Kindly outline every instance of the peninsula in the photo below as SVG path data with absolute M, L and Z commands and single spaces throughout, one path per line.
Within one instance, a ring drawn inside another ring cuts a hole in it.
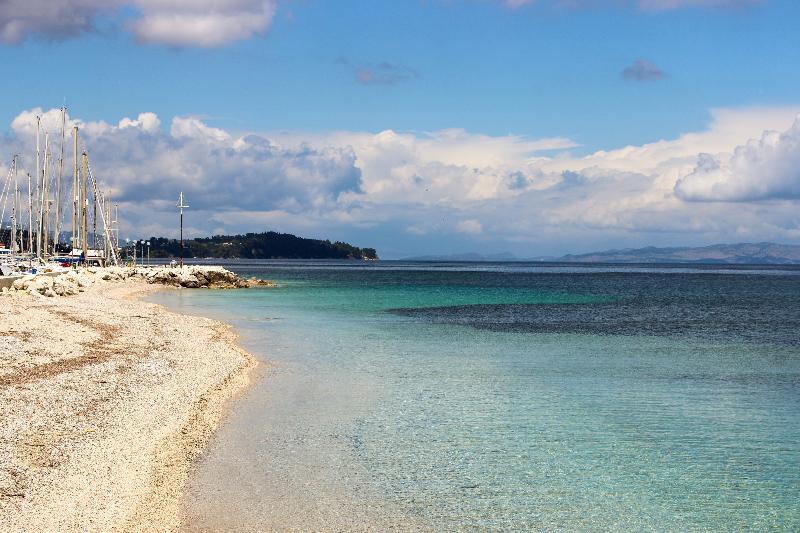
M 378 258 L 375 248 L 360 248 L 344 242 L 303 238 L 294 235 L 270 231 L 262 233 L 248 233 L 241 235 L 217 235 L 210 237 L 184 240 L 184 257 L 210 258 L 273 259 L 342 259 L 373 260 Z M 152 257 L 161 258 L 177 257 L 180 252 L 180 244 L 179 240 L 160 237 L 154 237 L 149 240 L 151 244 L 150 252 Z

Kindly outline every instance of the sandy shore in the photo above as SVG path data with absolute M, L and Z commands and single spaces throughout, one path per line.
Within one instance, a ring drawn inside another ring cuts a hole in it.
M 174 530 L 180 525 L 180 499 L 192 460 L 200 453 L 224 412 L 226 401 L 245 387 L 256 360 L 239 348 L 229 327 L 213 320 L 176 314 L 141 300 L 139 296 L 155 290 L 173 290 L 139 281 L 98 282 L 76 296 L 48 298 L 19 293 L 0 295 L 0 530 L 5 531 L 134 530 Z

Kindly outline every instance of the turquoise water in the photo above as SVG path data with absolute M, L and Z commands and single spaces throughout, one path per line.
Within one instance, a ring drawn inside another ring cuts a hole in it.
M 229 264 L 233 270 L 278 281 L 279 289 L 165 292 L 156 299 L 173 308 L 234 322 L 247 348 L 272 366 L 262 365 L 262 378 L 235 406 L 191 480 L 186 506 L 190 529 L 263 530 L 431 529 L 518 530 L 799 530 L 800 520 L 800 271 L 787 269 L 595 268 L 529 265 L 271 262 Z

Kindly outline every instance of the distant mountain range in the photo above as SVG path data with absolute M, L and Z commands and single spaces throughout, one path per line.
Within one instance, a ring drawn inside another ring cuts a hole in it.
M 559 257 L 542 257 L 522 259 L 508 253 L 489 255 L 471 253 L 436 256 L 424 256 L 407 259 L 425 261 L 542 261 L 588 263 L 692 263 L 715 264 L 800 264 L 800 246 L 763 242 L 755 243 L 721 244 L 702 247 L 652 247 L 619 249 L 581 254 L 572 254 Z
M 678 247 L 664 248 L 650 247 L 631 249 L 612 250 L 583 254 L 562 256 L 558 261 L 571 262 L 653 263 L 690 263 L 723 264 L 800 264 L 800 246 L 763 242 L 756 243 L 722 244 L 700 247 Z

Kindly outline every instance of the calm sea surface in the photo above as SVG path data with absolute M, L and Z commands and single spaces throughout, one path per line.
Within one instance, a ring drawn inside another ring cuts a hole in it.
M 237 530 L 301 529 L 546 530 L 800 530 L 800 270 L 787 268 L 565 266 L 533 264 L 272 261 L 224 263 L 239 274 L 275 280 L 280 288 L 237 291 L 179 291 L 162 293 L 153 299 L 176 310 L 219 318 L 234 324 L 245 346 L 268 365 L 261 366 L 262 378 L 236 404 L 191 479 L 186 505 L 190 529 Z

